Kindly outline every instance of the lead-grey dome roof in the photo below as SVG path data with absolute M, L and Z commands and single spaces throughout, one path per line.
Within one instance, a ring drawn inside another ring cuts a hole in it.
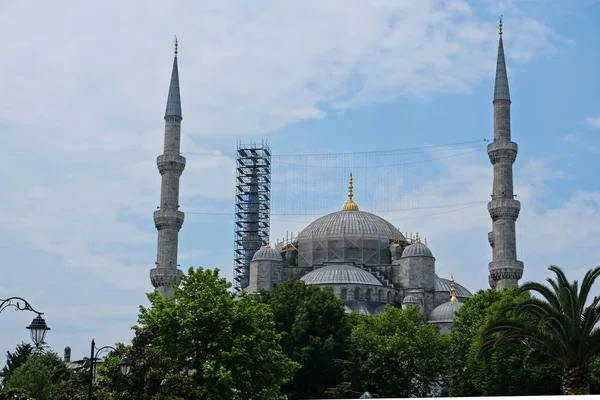
M 282 257 L 280 253 L 276 250 L 272 248 L 268 244 L 260 249 L 253 255 L 252 261 L 278 261 L 282 262 Z
M 310 224 L 301 232 L 299 236 L 350 234 L 367 234 L 378 235 L 396 239 L 405 239 L 400 231 L 390 223 L 377 215 L 362 211 L 338 211 L 323 216 L 314 221 Z
M 410 245 L 405 248 L 400 258 L 413 257 L 433 257 L 433 255 L 429 248 L 424 244 L 418 241 Z
M 411 295 L 407 295 L 403 300 L 402 303 L 419 303 L 419 301 L 415 296 Z
M 439 278 L 436 274 L 435 287 L 435 292 L 445 292 L 450 293 L 450 280 L 443 278 Z M 473 295 L 466 288 L 455 282 L 456 296 L 462 298 L 472 297 Z
M 300 278 L 302 280 L 307 284 L 312 285 L 337 284 L 359 284 L 366 285 L 383 286 L 381 282 L 370 273 L 360 268 L 348 265 L 328 265 L 314 270 Z
M 429 322 L 435 322 L 439 323 L 444 322 L 453 322 L 456 312 L 465 304 L 457 301 L 450 301 L 445 303 L 444 303 L 433 309 L 429 317 Z

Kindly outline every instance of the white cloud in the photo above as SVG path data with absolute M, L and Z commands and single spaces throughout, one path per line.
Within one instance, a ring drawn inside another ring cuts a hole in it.
M 585 119 L 586 124 L 590 126 L 591 128 L 596 129 L 600 129 L 600 116 L 598 117 L 589 117 Z
M 48 340 L 58 350 L 66 345 L 73 346 L 74 357 L 83 357 L 91 336 L 104 345 L 128 338 L 127 328 L 135 322 L 138 304 L 144 303 L 144 291 L 150 290 L 148 271 L 155 263 L 155 235 L 151 214 L 158 202 L 160 178 L 154 162 L 162 147 L 162 119 L 170 69 L 170 42 L 173 32 L 180 38 L 180 70 L 184 119 L 183 153 L 212 153 L 204 141 L 208 138 L 225 138 L 272 130 L 302 120 L 324 118 L 325 106 L 348 108 L 405 95 L 420 97 L 447 91 L 465 91 L 493 73 L 497 24 L 485 15 L 479 15 L 465 2 L 416 1 L 266 2 L 254 7 L 243 1 L 181 2 L 168 5 L 154 0 L 139 6 L 134 3 L 65 1 L 44 3 L 23 0 L 0 4 L 0 35 L 11 39 L 0 42 L 0 52 L 6 56 L 0 66 L 0 121 L 0 166 L 5 174 L 0 192 L 1 246 L 3 253 L 3 297 L 22 295 L 45 313 L 52 330 Z M 227 157 L 190 156 L 181 181 L 182 210 L 214 210 L 216 205 L 232 201 L 234 165 Z M 554 33 L 541 23 L 516 14 L 505 34 L 515 60 L 527 61 L 553 50 Z M 474 165 L 471 171 L 454 166 L 448 173 L 465 188 L 462 194 L 452 193 L 452 181 L 425 185 L 423 198 L 435 205 L 444 190 L 444 201 L 487 197 L 490 168 Z M 466 232 L 486 235 L 484 211 L 441 214 L 451 230 L 444 231 L 456 241 Z M 459 253 L 443 252 L 441 242 L 456 243 L 443 236 L 434 236 L 438 222 L 407 222 L 405 230 L 424 230 L 449 270 L 460 264 Z M 0 349 L 10 349 L 25 333 L 21 326 L 31 316 L 4 317 Z M 183 240 L 197 234 L 199 243 L 205 243 L 214 231 L 231 227 L 198 225 L 190 215 L 182 232 Z M 215 249 L 198 248 L 230 267 L 230 254 L 214 256 Z M 485 264 L 489 255 L 481 250 L 466 267 Z M 192 249 L 182 251 L 182 262 L 190 263 L 200 255 Z M 479 235 L 472 248 L 483 249 Z

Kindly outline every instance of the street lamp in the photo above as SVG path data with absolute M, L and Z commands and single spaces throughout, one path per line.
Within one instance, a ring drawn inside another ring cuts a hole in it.
M 170 381 L 166 378 L 165 378 L 161 381 L 160 386 L 162 393 L 167 394 L 169 393 L 170 387 Z
M 31 339 L 36 346 L 37 347 L 44 342 L 46 334 L 50 329 L 46 324 L 45 320 L 42 317 L 43 313 L 36 311 L 25 299 L 18 297 L 11 297 L 5 300 L 0 299 L 0 314 L 6 307 L 13 307 L 17 310 L 22 311 L 30 311 L 39 314 L 32 321 L 30 325 L 26 327 L 30 332 Z
M 88 400 L 92 400 L 93 386 L 95 368 L 96 360 L 101 351 L 109 349 L 113 351 L 117 354 L 123 356 L 120 363 L 120 367 L 122 375 L 127 375 L 130 371 L 132 363 L 131 360 L 113 347 L 111 346 L 104 346 L 96 350 L 94 338 L 92 340 L 91 344 L 90 363 L 89 383 L 88 392 Z

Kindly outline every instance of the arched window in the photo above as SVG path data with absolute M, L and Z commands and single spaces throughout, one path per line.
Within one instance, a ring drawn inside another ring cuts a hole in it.
M 366 296 L 366 300 L 368 300 L 368 301 L 372 300 L 372 289 L 367 289 Z
M 383 291 L 380 289 L 378 292 L 378 300 L 379 302 L 383 302 Z
M 346 288 L 342 288 L 341 291 L 340 297 L 342 300 L 346 300 L 347 298 L 347 290 Z
M 355 300 L 359 300 L 360 298 L 360 289 L 358 288 L 357 287 L 354 291 L 354 298 Z
M 392 294 L 389 290 L 387 293 L 387 302 L 390 303 L 392 302 Z

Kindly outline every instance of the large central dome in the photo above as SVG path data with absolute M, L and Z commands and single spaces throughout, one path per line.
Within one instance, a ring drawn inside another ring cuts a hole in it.
M 350 174 L 350 179 L 348 189 L 348 199 L 342 207 L 342 211 L 334 212 L 319 218 L 307 226 L 299 235 L 300 237 L 321 236 L 354 235 L 374 235 L 399 240 L 405 239 L 399 230 L 386 220 L 376 215 L 364 211 L 360 211 L 357 205 L 353 200 L 353 185 L 352 174 Z
M 390 223 L 379 216 L 366 212 L 358 211 L 340 211 L 328 214 L 319 218 L 306 227 L 300 234 L 300 237 L 313 236 L 355 234 L 377 235 L 395 239 L 405 239 L 400 231 Z

